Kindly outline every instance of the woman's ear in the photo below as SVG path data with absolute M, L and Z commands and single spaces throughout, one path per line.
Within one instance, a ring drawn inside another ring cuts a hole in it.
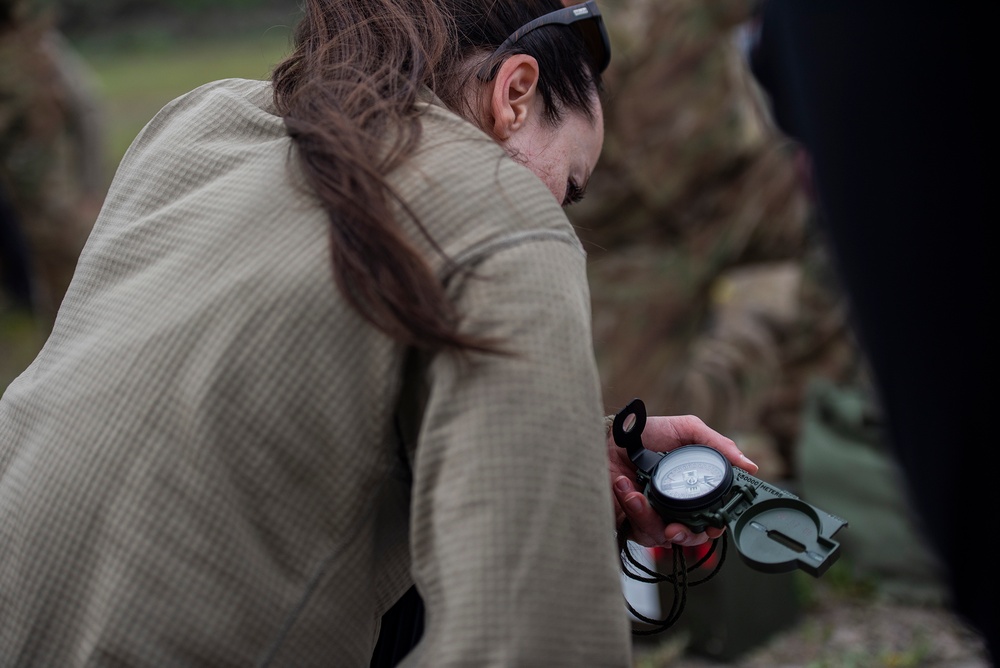
M 505 141 L 524 126 L 533 111 L 536 100 L 539 69 L 536 59 L 526 54 L 518 54 L 508 58 L 501 66 L 496 76 L 492 81 L 489 101 L 493 135 L 499 141 Z

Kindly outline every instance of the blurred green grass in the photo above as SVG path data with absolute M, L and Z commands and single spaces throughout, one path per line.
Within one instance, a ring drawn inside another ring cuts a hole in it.
M 230 36 L 186 39 L 151 33 L 129 39 L 88 40 L 75 46 L 94 75 L 97 95 L 103 108 L 106 138 L 104 162 L 109 183 L 117 166 L 128 147 L 145 124 L 167 103 L 178 96 L 204 83 L 231 77 L 257 79 L 268 79 L 272 68 L 290 51 L 291 27 L 286 25 L 272 25 Z

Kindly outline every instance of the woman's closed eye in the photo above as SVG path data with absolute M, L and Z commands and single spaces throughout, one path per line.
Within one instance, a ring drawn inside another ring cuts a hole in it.
M 567 183 L 566 193 L 562 205 L 564 207 L 580 202 L 585 196 L 585 188 L 581 188 L 572 178 Z

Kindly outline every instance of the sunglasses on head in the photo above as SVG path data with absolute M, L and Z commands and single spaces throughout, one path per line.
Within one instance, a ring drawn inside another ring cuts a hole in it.
M 611 58 L 610 41 L 600 12 L 594 0 L 589 0 L 584 3 L 568 6 L 541 16 L 525 24 L 508 37 L 498 48 L 478 73 L 480 80 L 488 81 L 495 76 L 498 65 L 489 68 L 489 63 L 493 58 L 507 49 L 529 33 L 539 28 L 550 25 L 573 25 L 581 34 L 599 72 L 603 72 L 607 67 Z

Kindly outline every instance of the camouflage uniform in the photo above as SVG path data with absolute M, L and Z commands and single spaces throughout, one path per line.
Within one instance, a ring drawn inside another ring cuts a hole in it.
M 102 130 L 93 92 L 87 87 L 89 73 L 52 26 L 52 16 L 27 0 L 5 0 L 0 11 L 0 182 L 5 196 L 17 214 L 36 277 L 35 305 L 47 318 L 55 311 L 70 279 L 79 252 L 101 204 L 105 182 L 101 167 Z
M 101 167 L 102 137 L 99 114 L 92 91 L 87 86 L 88 73 L 54 29 L 51 15 L 41 4 L 25 0 L 0 0 L 0 235 L 3 245 L 0 256 L 0 346 L 4 351 L 0 365 L 0 390 L 30 360 L 49 328 L 73 273 L 77 258 L 100 207 L 106 185 Z
M 846 299 L 835 274 L 803 174 L 799 147 L 779 132 L 733 35 L 752 18 L 755 3 L 745 0 L 602 0 L 615 52 L 607 77 L 605 148 L 583 203 L 567 211 L 588 247 L 597 358 L 609 414 L 638 395 L 653 414 L 693 413 L 732 438 L 760 466 L 759 477 L 790 485 L 822 508 L 843 510 L 852 527 L 841 539 L 855 575 L 876 577 L 881 592 L 929 603 L 942 598 L 938 566 L 916 526 L 888 454 L 866 362 L 849 326 Z
M 761 466 L 761 475 L 779 479 L 792 474 L 798 415 L 805 383 L 813 372 L 841 375 L 857 366 L 836 287 L 815 279 L 822 264 L 818 242 L 811 238 L 813 211 L 797 171 L 795 145 L 774 130 L 764 101 L 734 40 L 735 30 L 750 18 L 755 4 L 745 0 L 604 0 L 615 55 L 607 73 L 606 138 L 604 153 L 589 185 L 586 201 L 568 211 L 588 247 L 595 319 L 595 341 L 609 413 L 639 395 L 652 413 L 692 413 L 736 439 Z

